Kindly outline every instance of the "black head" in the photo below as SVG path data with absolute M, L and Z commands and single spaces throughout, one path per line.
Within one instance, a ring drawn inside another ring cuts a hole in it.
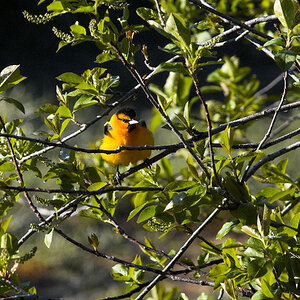
M 124 107 L 126 108 L 123 108 L 118 111 L 117 111 L 116 115 L 123 114 L 127 116 L 131 119 L 134 119 L 136 116 L 136 112 L 132 109 L 128 107 Z

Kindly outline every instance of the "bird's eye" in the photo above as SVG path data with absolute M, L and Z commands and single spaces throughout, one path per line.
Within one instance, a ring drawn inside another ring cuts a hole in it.
M 125 123 L 129 123 L 131 121 L 128 119 L 118 118 L 119 120 Z
M 110 132 L 113 128 L 112 125 L 108 122 L 107 121 L 104 125 L 104 133 L 105 135 L 109 135 L 110 134 L 109 130 Z

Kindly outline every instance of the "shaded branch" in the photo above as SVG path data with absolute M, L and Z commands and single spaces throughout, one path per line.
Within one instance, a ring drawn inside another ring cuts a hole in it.
M 223 20 L 239 27 L 247 30 L 254 34 L 255 34 L 265 39 L 270 40 L 273 38 L 269 36 L 242 22 L 230 16 L 216 10 L 205 2 L 206 1 L 200 0 L 189 0 L 189 2 L 191 2 L 203 9 L 218 16 Z
M 297 142 L 284 148 L 278 151 L 268 155 L 262 159 L 249 170 L 246 175 L 244 180 L 246 181 L 263 165 L 268 162 L 273 160 L 278 157 L 283 155 L 284 154 L 289 152 L 295 150 L 300 147 L 300 142 Z
M 10 137 L 6 137 L 6 140 L 11 153 L 12 159 L 21 185 L 25 185 L 24 181 L 23 176 L 20 170 L 15 154 L 13 147 L 9 138 Z M 26 190 L 24 190 L 24 194 L 27 201 L 31 209 L 39 220 L 41 221 L 45 221 L 44 220 L 42 216 L 34 204 Z M 0 124 L 6 134 L 7 134 L 6 128 L 3 120 L 1 116 L 0 117 Z
M 79 190 L 74 190 L 52 189 L 44 189 L 37 187 L 36 188 L 12 186 L 2 186 L 1 188 L 4 190 L 13 190 L 21 192 L 36 192 L 52 194 L 53 193 L 71 194 L 80 195 L 89 195 L 87 196 L 99 195 L 104 194 L 109 192 L 120 191 L 160 191 L 164 190 L 164 187 L 145 187 L 117 186 L 109 188 L 103 188 L 95 191 Z
M 160 274 L 153 279 L 140 294 L 139 296 L 134 299 L 137 300 L 143 299 L 144 296 L 163 278 L 165 273 L 169 271 L 180 258 L 189 247 L 197 236 L 199 235 L 201 231 L 203 231 L 208 224 L 218 215 L 221 210 L 221 207 L 218 207 L 210 214 L 202 224 L 198 227 L 184 244 L 179 250 L 174 257 L 169 263 L 162 271 L 162 274 Z M 224 200 L 223 205 L 226 204 Z
M 281 108 L 286 98 L 287 90 L 287 72 L 284 72 L 283 79 L 284 84 L 283 89 L 282 96 L 281 94 L 281 99 L 275 111 L 268 129 L 265 135 L 261 141 L 260 142 L 256 149 L 256 151 L 260 150 L 262 146 L 269 137 L 273 128 L 278 115 Z M 255 157 L 253 157 L 247 166 L 244 172 L 241 182 L 245 182 L 244 181 L 247 176 L 247 173 L 253 163 L 255 159 Z

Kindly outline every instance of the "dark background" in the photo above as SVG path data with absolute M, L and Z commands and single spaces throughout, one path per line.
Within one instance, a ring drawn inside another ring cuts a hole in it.
M 78 45 L 73 47 L 69 46 L 63 48 L 58 52 L 56 52 L 59 40 L 52 32 L 53 25 L 67 33 L 70 25 L 74 24 L 76 20 L 79 20 L 80 24 L 87 25 L 88 19 L 79 15 L 63 15 L 46 24 L 34 24 L 27 21 L 23 16 L 22 12 L 25 10 L 32 14 L 44 14 L 46 10 L 47 1 L 41 5 L 37 6 L 38 1 L 21 0 L 11 0 L 7 1 L 1 1 L 0 26 L 0 47 L 1 51 L 0 60 L 0 66 L 1 70 L 8 65 L 17 64 L 21 64 L 21 73 L 29 79 L 21 83 L 30 89 L 30 91 L 33 96 L 53 95 L 55 98 L 55 86 L 59 82 L 54 78 L 65 72 L 72 72 L 80 74 L 86 69 L 98 66 L 94 61 L 99 51 L 94 45 L 86 43 Z M 280 73 L 280 71 L 273 61 L 263 53 L 256 50 L 255 47 L 244 41 L 243 41 L 218 49 L 218 58 L 227 53 L 230 56 L 235 55 L 239 57 L 241 61 L 241 65 L 251 66 L 261 82 L 261 88 Z M 135 43 L 145 43 L 149 49 L 149 53 L 150 63 L 154 66 L 167 59 L 169 55 L 157 49 L 158 44 L 162 46 L 166 44 L 168 40 L 163 40 L 160 36 L 153 31 L 146 31 L 141 34 L 136 36 Z M 126 80 L 120 87 L 120 89 L 126 89 L 133 87 L 135 83 L 121 65 L 113 62 L 110 66 L 110 73 L 113 75 L 120 75 L 122 80 Z M 133 23 L 137 21 L 142 23 L 142 20 L 134 13 L 137 6 L 152 6 L 148 1 L 140 0 L 142 1 L 131 1 L 133 5 L 130 6 L 132 19 Z M 139 53 L 137 56 L 137 66 L 142 74 L 149 72 L 142 62 L 143 58 Z M 204 70 L 200 78 L 206 78 L 206 74 L 210 72 L 215 67 L 209 67 Z M 115 11 L 116 17 L 121 15 L 123 11 Z M 160 78 L 155 82 L 162 82 Z

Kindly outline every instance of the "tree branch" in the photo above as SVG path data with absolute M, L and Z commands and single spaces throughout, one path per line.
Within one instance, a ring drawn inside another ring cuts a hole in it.
M 218 16 L 223 20 L 225 20 L 225 21 L 238 26 L 243 29 L 245 29 L 263 38 L 269 40 L 273 38 L 257 30 L 250 26 L 245 23 L 241 22 L 238 20 L 228 15 L 222 13 L 216 10 L 211 6 L 206 3 L 205 1 L 201 0 L 189 0 L 189 2 L 191 2 L 204 9 L 207 11 L 212 13 Z
M 199 226 L 185 243 L 179 250 L 174 257 L 169 263 L 162 271 L 162 274 L 160 274 L 153 279 L 140 294 L 139 296 L 134 299 L 138 300 L 142 299 L 164 276 L 165 273 L 169 271 L 183 254 L 189 247 L 194 240 L 207 225 L 218 215 L 221 210 L 221 207 L 218 207 L 209 215 L 203 223 Z M 224 206 L 225 202 L 225 200 L 223 204 Z

